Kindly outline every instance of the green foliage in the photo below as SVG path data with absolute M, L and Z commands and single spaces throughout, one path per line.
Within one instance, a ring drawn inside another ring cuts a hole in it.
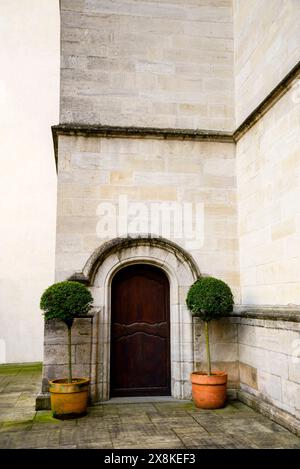
M 54 284 L 46 289 L 41 298 L 40 307 L 44 312 L 45 320 L 58 319 L 66 323 L 68 327 L 71 327 L 75 317 L 79 315 L 84 315 L 88 313 L 92 306 L 92 296 L 89 290 L 83 284 L 73 281 L 65 281 Z
M 204 277 L 198 279 L 190 288 L 187 297 L 186 302 L 189 309 L 194 316 L 196 316 L 205 321 L 210 321 L 214 319 L 218 319 L 229 314 L 232 311 L 234 302 L 232 293 L 230 288 L 224 281 L 211 277 Z

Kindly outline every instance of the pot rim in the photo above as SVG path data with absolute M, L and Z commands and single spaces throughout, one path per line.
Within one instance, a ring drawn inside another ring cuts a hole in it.
M 78 385 L 87 384 L 91 381 L 90 380 L 89 378 L 72 378 L 72 382 L 70 383 L 68 382 L 68 378 L 58 378 L 60 379 L 49 380 L 49 385 L 56 385 L 71 386 Z
M 211 386 L 226 385 L 228 376 L 226 372 L 222 371 L 215 371 L 210 375 L 209 376 L 206 372 L 200 371 L 199 372 L 195 372 L 191 373 L 190 378 L 193 386 L 194 385 L 202 385 Z
M 217 376 L 227 376 L 227 372 L 223 371 L 220 371 L 216 370 L 211 372 L 211 375 L 208 375 L 208 373 L 204 371 L 194 371 L 190 374 L 192 375 L 212 377 Z

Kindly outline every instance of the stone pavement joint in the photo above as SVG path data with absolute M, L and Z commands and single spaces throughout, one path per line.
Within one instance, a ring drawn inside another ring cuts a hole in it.
M 266 448 L 282 448 L 300 449 L 300 439 L 287 430 L 238 401 L 229 402 L 224 409 L 210 411 L 197 409 L 192 402 L 170 400 L 161 402 L 155 401 L 100 404 L 89 408 L 88 415 L 80 419 L 61 421 L 53 418 L 50 411 L 35 411 L 35 396 L 39 391 L 41 379 L 41 365 L 18 366 L 0 366 L 0 448 L 75 448 L 132 449 L 136 448 L 155 449 L 212 449 L 216 448 L 232 449 L 251 448 L 255 449 Z

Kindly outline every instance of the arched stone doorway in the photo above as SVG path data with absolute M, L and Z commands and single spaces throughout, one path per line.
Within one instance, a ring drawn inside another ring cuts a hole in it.
M 175 243 L 160 237 L 139 236 L 135 237 L 118 238 L 104 244 L 95 251 L 87 262 L 82 272 L 75 274 L 72 278 L 85 282 L 89 285 L 94 298 L 95 312 L 94 311 L 91 365 L 91 401 L 96 402 L 110 399 L 111 316 L 111 288 L 113 279 L 117 272 L 127 266 L 137 264 L 145 264 L 155 266 L 161 269 L 168 278 L 170 295 L 170 366 L 171 396 L 180 399 L 190 398 L 191 392 L 189 376 L 194 364 L 194 353 L 192 323 L 192 318 L 186 306 L 185 301 L 187 290 L 200 274 L 197 266 L 191 256 Z
M 148 396 L 171 395 L 170 350 L 170 306 L 169 281 L 164 271 L 152 264 L 143 264 L 132 264 L 123 268 L 116 273 L 112 280 L 111 293 L 111 336 L 110 359 L 110 396 Z

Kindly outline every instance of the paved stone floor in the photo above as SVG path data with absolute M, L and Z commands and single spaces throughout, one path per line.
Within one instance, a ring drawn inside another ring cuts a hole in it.
M 35 396 L 40 387 L 41 369 L 40 365 L 22 366 L 0 366 L 0 448 L 171 448 L 177 449 L 210 448 L 300 448 L 300 439 L 285 429 L 252 410 L 238 401 L 231 402 L 224 409 L 212 411 L 197 410 L 191 402 L 170 402 L 121 403 L 107 404 L 91 407 L 87 416 L 77 420 L 61 421 L 54 419 L 48 411 L 34 411 Z

